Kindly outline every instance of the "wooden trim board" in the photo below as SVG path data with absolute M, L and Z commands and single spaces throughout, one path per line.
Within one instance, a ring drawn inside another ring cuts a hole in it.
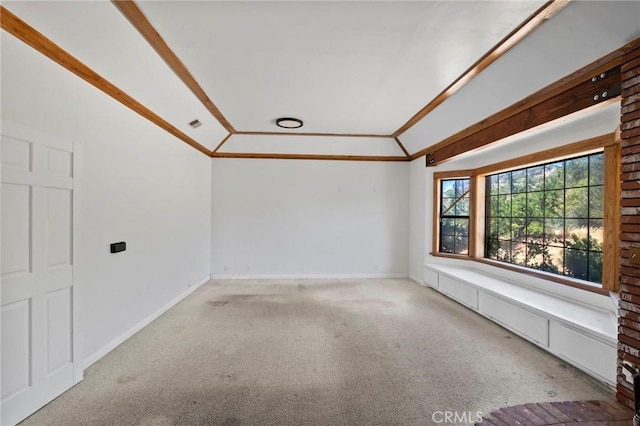
M 153 48 L 164 61 L 200 101 L 205 107 L 229 133 L 235 133 L 235 129 L 211 100 L 193 76 L 152 25 L 133 0 L 112 0 L 112 2 Z
M 504 38 L 488 52 L 484 55 L 438 95 L 397 130 L 393 134 L 394 137 L 398 137 L 418 122 L 455 93 L 477 75 L 502 56 L 509 50 L 546 21 L 552 17 L 565 7 L 569 2 L 569 0 L 551 0 L 547 2 Z
M 15 15 L 0 5 L 0 24 L 1 28 L 74 74 L 166 131 L 206 155 L 210 155 L 211 151 L 178 129 L 132 97 L 104 78 Z

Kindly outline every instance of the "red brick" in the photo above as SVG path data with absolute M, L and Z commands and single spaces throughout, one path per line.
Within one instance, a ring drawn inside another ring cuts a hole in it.
M 622 89 L 626 89 L 634 86 L 640 84 L 640 76 L 634 76 L 636 77 L 632 78 L 626 80 L 622 82 Z
M 630 216 L 622 216 L 621 219 L 621 223 L 640 223 L 640 217 L 638 216 L 632 215 Z
M 640 93 L 636 94 L 633 94 L 629 96 L 623 97 L 621 103 L 622 106 L 626 106 L 635 103 L 640 102 Z
M 622 64 L 621 67 L 621 72 L 623 73 L 636 68 L 640 70 L 640 57 L 638 57 Z
M 640 127 L 640 119 L 634 119 L 636 120 L 627 121 L 622 123 L 621 128 L 622 131 L 625 131 L 636 128 L 636 127 Z
M 631 113 L 622 115 L 621 118 L 621 122 L 625 123 L 633 120 L 638 119 L 640 118 L 640 111 L 636 111 Z
M 639 136 L 640 136 L 640 128 L 634 128 L 636 129 L 622 131 L 620 136 L 624 139 L 628 139 L 632 137 Z M 637 109 L 640 109 L 640 102 L 633 104 L 637 106 Z
M 637 85 L 630 88 L 622 90 L 622 96 L 623 98 L 637 93 L 640 93 L 640 85 Z
M 630 113 L 635 111 L 640 110 L 640 103 L 633 103 L 635 104 L 630 104 L 622 107 L 621 110 L 621 114 L 625 114 Z

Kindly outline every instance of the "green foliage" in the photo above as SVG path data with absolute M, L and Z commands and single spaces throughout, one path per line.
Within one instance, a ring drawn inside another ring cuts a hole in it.
M 594 237 L 582 237 L 572 233 L 585 234 L 587 229 L 602 229 L 603 201 L 604 155 L 600 153 L 488 176 L 486 181 L 487 201 L 486 257 L 522 265 L 541 270 L 565 275 L 600 283 L 602 274 L 602 245 Z
M 592 237 L 579 237 L 575 234 L 571 234 L 571 240 L 567 241 L 566 246 L 567 248 L 565 256 L 565 267 L 568 275 L 577 278 L 597 282 L 601 282 L 602 276 L 602 244 Z

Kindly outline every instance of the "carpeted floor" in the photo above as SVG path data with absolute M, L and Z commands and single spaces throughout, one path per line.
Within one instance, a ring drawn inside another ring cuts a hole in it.
M 22 423 L 26 425 L 441 425 L 446 412 L 458 412 L 458 419 L 466 417 L 472 424 L 478 412 L 484 414 L 507 405 L 547 401 L 612 399 L 612 391 L 556 358 L 432 290 L 406 280 L 291 280 L 287 281 L 223 280 L 211 281 L 87 370 L 85 380 Z

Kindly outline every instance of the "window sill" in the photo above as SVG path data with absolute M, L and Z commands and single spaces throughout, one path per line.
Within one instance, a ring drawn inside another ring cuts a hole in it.
M 610 295 L 610 290 L 598 286 L 584 281 L 569 278 L 532 269 L 484 258 L 476 258 L 465 255 L 461 255 L 445 253 L 428 253 L 434 257 L 447 258 L 472 261 L 515 272 L 542 279 L 548 281 L 565 285 L 602 295 Z

